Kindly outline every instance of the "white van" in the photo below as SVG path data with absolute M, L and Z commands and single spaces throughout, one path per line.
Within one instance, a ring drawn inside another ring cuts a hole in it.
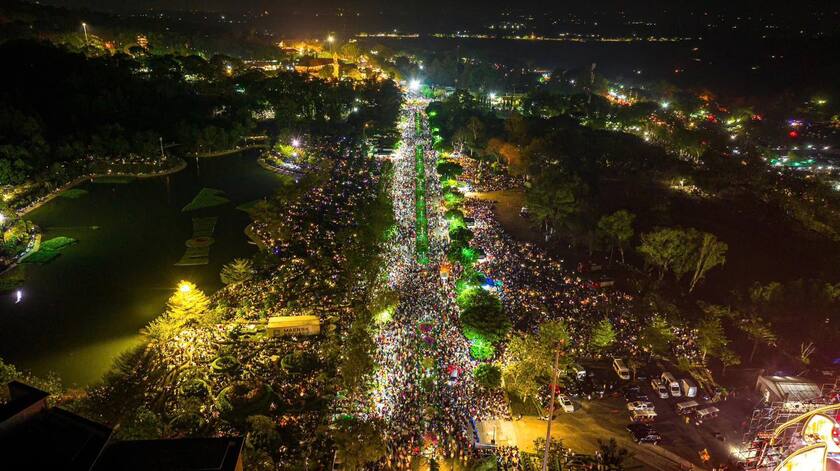
M 620 378 L 624 380 L 628 380 L 631 378 L 630 371 L 623 360 L 619 358 L 615 358 L 613 362 L 613 367 L 615 371 Z
M 657 378 L 652 378 L 650 383 L 653 390 L 657 395 L 660 399 L 666 399 L 669 397 L 668 388 Z
M 676 379 L 670 372 L 663 372 L 661 375 L 661 379 L 662 383 L 668 387 L 671 397 L 681 397 L 681 391 L 679 382 Z
M 676 404 L 676 410 L 677 414 L 684 415 L 688 414 L 695 410 L 700 404 L 693 400 L 689 401 L 681 402 Z
M 696 397 L 697 393 L 697 385 L 690 379 L 682 378 L 684 379 L 680 379 L 680 385 L 682 390 L 683 396 L 691 398 Z

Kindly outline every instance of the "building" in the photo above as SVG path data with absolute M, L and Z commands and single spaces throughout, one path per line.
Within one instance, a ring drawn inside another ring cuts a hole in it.
M 0 470 L 52 470 L 75 471 L 137 470 L 150 471 L 242 471 L 244 438 L 230 437 L 166 440 L 117 441 L 113 439 L 111 428 L 57 407 L 50 407 L 47 401 L 49 393 L 15 381 L 8 384 L 10 400 L 0 406 Z
M 93 471 L 121 470 L 126 471 L 169 470 L 190 471 L 243 471 L 242 452 L 244 440 L 241 436 L 229 438 L 207 438 L 160 440 L 137 440 L 114 442 L 105 449 L 93 468 Z
M 805 378 L 794 376 L 759 376 L 757 380 L 756 389 L 767 402 L 806 402 L 815 400 L 822 396 L 822 390 L 821 386 L 814 382 Z
M 313 315 L 299 315 L 297 316 L 285 316 L 269 317 L 267 325 L 267 334 L 272 337 L 298 335 L 318 335 L 320 332 L 320 317 Z

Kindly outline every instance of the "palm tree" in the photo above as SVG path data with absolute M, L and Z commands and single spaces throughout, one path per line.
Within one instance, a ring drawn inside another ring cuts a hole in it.
M 757 351 L 759 344 L 763 344 L 769 347 L 774 347 L 776 344 L 777 337 L 767 322 L 758 317 L 752 317 L 742 321 L 739 325 L 739 328 L 753 341 L 753 345 L 751 353 L 749 357 L 749 362 L 752 362 Z

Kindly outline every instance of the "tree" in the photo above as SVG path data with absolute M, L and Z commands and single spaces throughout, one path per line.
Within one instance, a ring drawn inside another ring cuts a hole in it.
M 735 355 L 728 346 L 729 341 L 724 331 L 721 319 L 724 309 L 719 306 L 710 305 L 703 306 L 704 314 L 697 327 L 698 333 L 698 338 L 697 342 L 701 352 L 701 358 L 704 364 L 708 355 L 724 360 L 730 364 L 736 364 Z
M 618 446 L 615 438 L 611 438 L 607 443 L 599 439 L 598 442 L 598 449 L 595 455 L 598 468 L 596 469 L 607 471 L 618 471 L 624 469 L 624 462 L 631 457 L 630 452 L 626 449 Z
M 210 302 L 206 295 L 192 283 L 188 281 L 182 281 L 179 285 L 175 292 L 169 299 L 167 303 L 167 310 L 166 315 L 178 325 L 182 327 L 190 324 L 199 322 L 208 309 Z
M 255 415 L 247 417 L 247 422 L 250 430 L 247 436 L 248 443 L 254 448 L 273 452 L 280 442 L 281 436 L 273 420 L 269 417 L 262 415 Z
M 663 279 L 665 272 L 672 271 L 678 279 L 686 272 L 694 246 L 687 233 L 680 228 L 663 228 L 649 233 L 641 234 L 641 245 L 637 248 L 649 266 L 656 267 L 659 272 L 659 279 Z
M 549 451 L 547 469 L 554 471 L 562 471 L 569 468 L 564 467 L 566 460 L 566 456 L 569 450 L 564 446 L 562 440 L 552 437 L 551 440 L 551 447 Z M 537 455 L 541 458 L 545 455 L 545 445 L 546 441 L 544 437 L 540 437 L 534 440 L 534 447 Z
M 490 364 L 480 364 L 474 371 L 474 375 L 477 383 L 482 387 L 486 389 L 497 389 L 501 384 L 501 371 L 498 366 Z
M 702 238 L 696 258 L 696 262 L 694 271 L 691 280 L 689 292 L 693 291 L 698 281 L 704 277 L 705 273 L 716 266 L 724 264 L 726 260 L 725 256 L 728 249 L 727 244 L 718 240 L 713 234 L 707 233 L 703 233 Z
M 359 316 L 351 325 L 345 343 L 345 350 L 341 356 L 339 371 L 339 376 L 343 387 L 351 397 L 361 390 L 367 383 L 368 377 L 374 366 L 372 355 L 376 345 L 367 329 L 370 316 Z
M 608 318 L 603 318 L 593 329 L 591 339 L 591 343 L 594 348 L 599 351 L 607 350 L 616 340 L 616 333 L 614 327 Z
M 642 329 L 639 340 L 642 345 L 647 347 L 652 354 L 663 356 L 669 353 L 671 344 L 676 337 L 666 319 L 658 315 L 653 317 L 650 323 Z
M 127 420 L 123 421 L 118 431 L 119 438 L 126 440 L 139 440 L 160 439 L 163 431 L 164 425 L 159 415 L 142 405 L 135 410 Z
M 463 305 L 460 317 L 464 334 L 470 341 L 479 338 L 494 343 L 506 336 L 511 327 L 511 323 L 504 311 L 498 298 L 485 290 L 479 289 L 470 291 L 474 294 Z
M 555 353 L 560 349 L 560 363 L 557 367 L 561 370 L 566 369 L 572 360 L 564 353 L 569 344 L 569 336 L 565 324 L 561 321 L 554 321 L 541 324 L 539 334 L 529 333 L 513 337 L 507 347 L 503 369 L 503 376 L 506 389 L 514 393 L 524 400 L 536 397 L 540 388 L 551 376 L 554 363 Z
M 671 228 L 663 228 L 642 235 L 642 242 L 638 249 L 645 259 L 646 263 L 658 269 L 660 280 L 667 271 L 671 271 L 679 281 L 686 273 L 692 273 L 689 291 L 693 291 L 698 281 L 703 278 L 709 270 L 724 263 L 728 245 L 720 241 L 712 234 L 699 232 L 695 229 Z
M 234 259 L 233 261 L 223 266 L 223 267 L 220 273 L 221 282 L 227 285 L 242 283 L 253 278 L 255 272 L 254 271 L 253 263 L 247 259 Z
M 751 364 L 757 351 L 759 345 L 763 344 L 769 347 L 775 346 L 777 338 L 768 322 L 756 316 L 743 319 L 738 324 L 739 329 L 746 334 L 753 344 L 749 358 Z
M 610 264 L 612 261 L 614 248 L 618 248 L 620 252 L 622 263 L 625 261 L 624 253 L 624 249 L 626 245 L 632 238 L 634 234 L 633 223 L 635 219 L 635 215 L 625 210 L 619 210 L 610 215 L 605 215 L 600 218 L 597 228 L 602 237 L 607 240 L 610 248 Z
M 344 466 L 348 469 L 363 469 L 365 465 L 379 461 L 387 452 L 380 423 L 369 420 L 365 420 L 355 417 L 343 417 L 336 420 L 332 427 L 332 438 L 336 446 L 337 451 L 341 454 Z
M 532 187 L 527 191 L 526 198 L 528 207 L 537 222 L 547 227 L 559 229 L 572 226 L 575 218 L 583 212 L 585 196 L 588 190 L 586 186 L 579 177 L 567 175 L 563 172 L 556 169 L 543 171 L 532 179 Z

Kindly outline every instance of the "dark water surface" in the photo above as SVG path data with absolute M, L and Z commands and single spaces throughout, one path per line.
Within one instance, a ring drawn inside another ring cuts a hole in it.
M 45 240 L 58 236 L 74 237 L 78 243 L 63 250 L 60 257 L 44 265 L 25 265 L 26 275 L 22 302 L 15 304 L 15 294 L 0 295 L 0 358 L 40 375 L 55 370 L 67 384 L 88 384 L 101 377 L 118 354 L 139 341 L 138 331 L 161 311 L 179 280 L 191 280 L 209 294 L 221 286 L 218 274 L 222 265 L 237 257 L 248 256 L 256 250 L 243 233 L 250 219 L 237 205 L 268 196 L 281 186 L 281 178 L 257 166 L 255 152 L 203 160 L 174 175 L 125 183 L 96 182 L 79 185 L 89 193 L 77 199 L 57 198 L 26 216 L 42 228 Z M 218 216 L 208 265 L 187 267 L 173 266 L 184 253 L 186 240 L 192 236 L 193 216 Z M 231 204 L 188 213 L 180 211 L 204 186 L 224 190 Z

